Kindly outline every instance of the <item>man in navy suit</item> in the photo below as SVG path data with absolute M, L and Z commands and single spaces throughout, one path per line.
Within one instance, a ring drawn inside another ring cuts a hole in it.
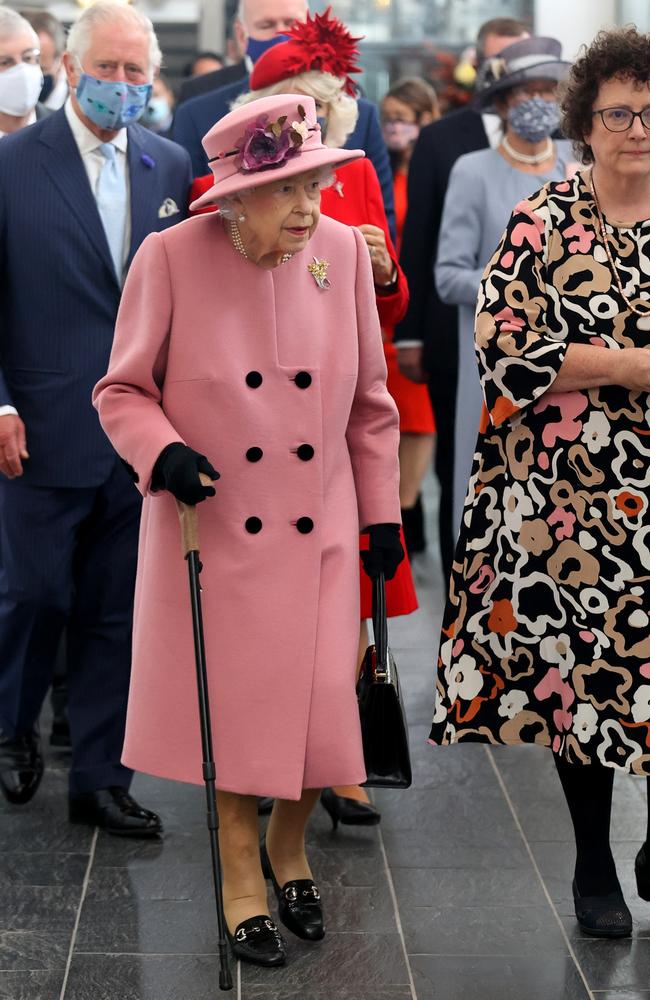
M 160 52 L 150 20 L 118 0 L 97 0 L 72 27 L 64 60 L 72 95 L 62 110 L 0 142 L 0 551 L 0 787 L 8 801 L 19 805 L 33 798 L 44 772 L 37 718 L 52 677 L 53 663 L 62 630 L 66 628 L 72 758 L 69 783 L 71 820 L 100 826 L 119 835 L 154 836 L 162 831 L 160 819 L 128 795 L 132 773 L 120 763 L 129 682 L 131 626 L 140 509 L 139 496 L 130 477 L 102 431 L 91 403 L 91 389 L 107 368 L 124 274 L 146 234 L 162 230 L 184 218 L 191 176 L 189 158 L 183 150 L 134 123 L 146 106 Z
M 189 152 L 195 178 L 209 173 L 209 166 L 202 144 L 202 139 L 212 126 L 229 111 L 234 100 L 249 89 L 249 73 L 226 86 L 186 101 L 177 111 L 171 136 Z M 235 26 L 238 43 L 245 48 L 249 69 L 270 45 L 285 39 L 276 35 L 291 26 L 293 20 L 305 18 L 308 8 L 306 0 L 241 0 Z M 357 104 L 359 113 L 356 126 L 346 143 L 347 148 L 363 149 L 374 165 L 381 186 L 383 199 L 391 234 L 395 240 L 395 223 L 392 173 L 375 105 L 360 97 Z

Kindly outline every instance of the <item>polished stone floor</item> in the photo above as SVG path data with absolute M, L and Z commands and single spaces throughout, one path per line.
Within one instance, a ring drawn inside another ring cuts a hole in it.
M 493 751 L 475 745 L 436 751 L 425 743 L 432 709 L 432 663 L 442 600 L 436 556 L 429 554 L 415 563 L 422 608 L 417 614 L 392 624 L 391 639 L 407 693 L 415 775 L 410 791 L 374 794 L 383 814 L 382 826 L 369 831 L 341 828 L 335 833 L 320 807 L 310 825 L 310 856 L 327 910 L 328 934 L 323 944 L 309 945 L 289 936 L 289 965 L 277 972 L 236 967 L 233 996 L 245 1000 L 619 1000 L 650 1000 L 650 906 L 637 898 L 631 866 L 645 827 L 645 784 L 623 776 L 616 781 L 613 839 L 620 877 L 636 922 L 633 939 L 615 943 L 582 937 L 573 919 L 570 887 L 573 858 L 569 821 L 549 755 L 532 747 Z M 18 810 L 0 803 L 0 1000 L 206 1000 L 218 997 L 214 918 L 202 790 L 137 776 L 134 794 L 163 815 L 167 833 L 162 844 L 124 842 L 66 823 L 66 757 L 50 754 L 43 786 L 33 803 Z

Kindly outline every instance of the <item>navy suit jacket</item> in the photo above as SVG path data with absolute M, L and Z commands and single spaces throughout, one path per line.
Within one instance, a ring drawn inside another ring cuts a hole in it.
M 202 145 L 202 139 L 212 126 L 230 111 L 232 102 L 238 97 L 249 90 L 249 76 L 247 75 L 233 83 L 189 100 L 179 107 L 174 121 L 172 137 L 187 150 L 191 157 L 194 176 L 199 177 L 209 173 L 208 161 Z M 375 167 L 381 187 L 384 204 L 392 237 L 395 241 L 395 218 L 392 174 L 388 155 L 381 131 L 376 107 L 366 99 L 360 98 L 357 103 L 359 112 L 356 127 L 344 146 L 350 149 L 363 149 Z
M 0 405 L 13 404 L 25 424 L 29 458 L 24 464 L 24 481 L 42 487 L 89 487 L 101 484 L 111 472 L 116 456 L 100 425 L 90 397 L 94 385 L 107 371 L 121 291 L 100 217 L 81 157 L 63 109 L 35 124 L 0 141 Z M 128 264 L 148 233 L 163 230 L 186 217 L 191 171 L 186 151 L 136 124 L 129 128 L 128 159 L 131 199 L 131 241 Z

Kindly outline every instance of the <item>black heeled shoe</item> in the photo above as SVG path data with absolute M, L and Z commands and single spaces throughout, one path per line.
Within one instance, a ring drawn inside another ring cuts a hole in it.
M 626 904 L 620 889 L 608 894 L 600 896 L 581 896 L 578 891 L 576 882 L 574 878 L 573 883 L 573 893 L 576 918 L 582 930 L 587 934 L 598 937 L 619 938 L 630 936 L 633 928 L 632 916 Z
M 227 932 L 233 955 L 242 961 L 266 967 L 276 967 L 286 964 L 286 953 L 284 941 L 271 917 L 267 914 L 253 917 L 241 922 L 237 927 L 234 934 Z
M 309 941 L 317 941 L 322 939 L 325 933 L 322 909 L 320 903 L 320 894 L 316 885 L 309 879 L 289 880 L 284 886 L 280 887 L 274 875 L 268 854 L 265 839 L 259 844 L 264 878 L 271 881 L 277 898 L 280 918 L 285 926 L 299 938 Z
M 334 830 L 336 830 L 339 822 L 345 825 L 361 825 L 368 826 L 378 824 L 381 820 L 381 814 L 372 804 L 363 802 L 350 798 L 337 795 L 332 788 L 324 788 L 321 794 L 320 802 L 331 818 Z
M 640 849 L 635 860 L 635 872 L 638 895 L 644 900 L 650 902 L 650 862 L 646 853 L 646 845 L 644 844 Z

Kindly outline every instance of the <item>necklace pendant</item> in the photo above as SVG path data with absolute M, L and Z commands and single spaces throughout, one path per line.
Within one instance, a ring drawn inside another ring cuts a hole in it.
M 308 270 L 312 275 L 318 287 L 323 290 L 329 290 L 331 284 L 327 276 L 327 271 L 329 267 L 329 262 L 326 260 L 319 260 L 315 257 L 313 257 L 313 262 L 308 265 Z

